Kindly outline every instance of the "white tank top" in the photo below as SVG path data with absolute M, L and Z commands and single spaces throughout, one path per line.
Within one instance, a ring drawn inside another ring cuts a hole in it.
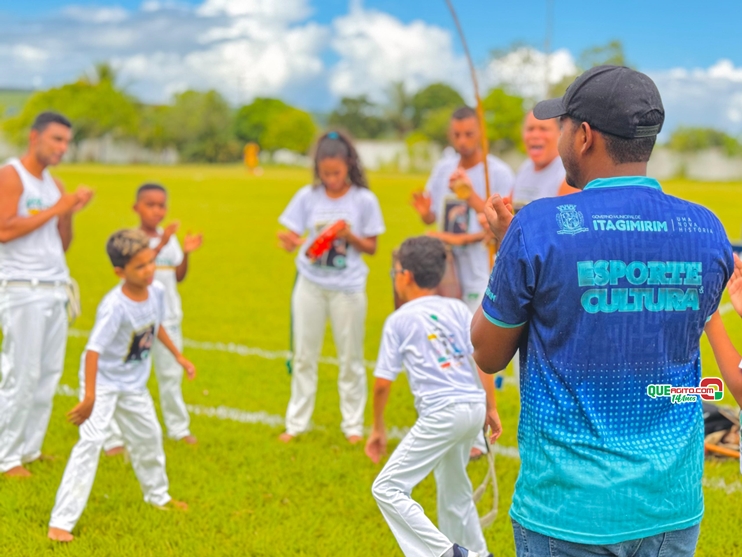
M 58 220 L 55 216 L 41 227 L 26 235 L 6 243 L 0 243 L 0 280 L 68 281 L 69 275 L 61 239 L 58 230 Z M 27 217 L 52 206 L 60 199 L 61 195 L 56 184 L 48 171 L 44 169 L 41 180 L 32 175 L 16 157 L 7 161 L 18 173 L 24 190 L 19 200 L 17 212 L 18 216 Z
M 537 170 L 532 160 L 528 159 L 524 162 L 516 174 L 513 198 L 513 205 L 519 208 L 535 200 L 547 197 L 556 197 L 566 174 L 560 157 L 556 157 L 553 161 L 541 170 Z

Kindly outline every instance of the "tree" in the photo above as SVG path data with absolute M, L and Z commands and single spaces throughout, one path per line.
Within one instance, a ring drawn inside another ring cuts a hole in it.
M 501 152 L 514 148 L 523 149 L 521 131 L 526 112 L 524 108 L 524 99 L 507 93 L 501 87 L 490 90 L 482 102 L 485 114 L 485 124 L 488 138 L 495 151 Z
M 283 112 L 289 109 L 289 105 L 278 99 L 266 98 L 255 98 L 251 104 L 241 107 L 236 114 L 234 122 L 234 128 L 236 137 L 244 142 L 255 142 L 260 143 L 263 135 L 266 131 L 270 122 Z
M 228 104 L 219 93 L 213 90 L 203 92 L 188 90 L 175 96 L 173 105 L 167 108 L 162 115 L 162 135 L 174 144 L 183 159 L 187 161 L 226 162 L 239 160 L 241 149 L 232 132 L 232 112 Z
M 404 82 L 392 82 L 388 92 L 389 103 L 386 112 L 386 117 L 391 127 L 396 133 L 398 137 L 402 138 L 413 129 L 412 116 L 413 112 L 412 103 L 412 98 L 406 90 Z
M 412 123 L 415 128 L 419 128 L 423 123 L 430 112 L 436 111 L 444 108 L 452 112 L 466 103 L 458 92 L 449 85 L 442 83 L 434 83 L 420 90 L 412 97 L 411 102 L 413 111 L 412 118 Z
M 722 131 L 710 128 L 704 128 L 684 127 L 680 126 L 672 134 L 667 145 L 673 150 L 684 153 L 689 153 L 701 151 L 706 149 L 715 148 L 721 149 L 728 156 L 735 156 L 742 155 L 742 145 L 739 140 Z
M 280 149 L 288 149 L 295 152 L 304 153 L 308 152 L 317 133 L 317 129 L 311 116 L 306 112 L 289 106 L 288 109 L 280 113 L 268 124 L 267 128 L 260 138 L 259 144 L 264 149 L 271 152 Z
M 137 135 L 139 123 L 139 115 L 133 99 L 117 88 L 114 81 L 109 79 L 92 81 L 86 78 L 81 78 L 76 82 L 36 93 L 30 97 L 18 115 L 5 121 L 3 128 L 9 140 L 19 144 L 25 143 L 29 129 L 35 117 L 41 112 L 50 110 L 62 113 L 73 123 L 73 142 L 77 143 L 88 138 L 95 138 L 110 134 L 120 137 Z
M 430 139 L 444 145 L 448 143 L 448 131 L 452 114 L 455 108 L 451 107 L 443 107 L 436 109 L 428 110 L 419 130 Z
M 360 139 L 375 139 L 384 134 L 388 127 L 387 122 L 382 118 L 378 116 L 379 108 L 369 100 L 365 94 L 358 97 L 343 97 L 338 107 L 330 114 L 328 121 L 329 126 L 344 129 L 354 137 Z

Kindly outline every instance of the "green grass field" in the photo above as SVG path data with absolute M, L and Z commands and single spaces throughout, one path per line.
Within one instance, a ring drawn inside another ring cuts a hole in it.
M 201 412 L 193 416 L 192 429 L 201 441 L 195 448 L 166 441 L 165 448 L 172 495 L 191 504 L 188 513 L 162 512 L 144 504 L 134 473 L 122 458 L 102 458 L 89 504 L 74 533 L 78 538 L 71 546 L 54 546 L 44 538 L 54 497 L 77 432 L 63 417 L 76 401 L 69 394 L 57 396 L 44 451 L 55 459 L 30 465 L 35 477 L 23 481 L 0 478 L 0 554 L 6 556 L 72 555 L 79 556 L 135 555 L 139 557 L 173 555 L 316 556 L 347 555 L 362 557 L 401 555 L 369 492 L 379 468 L 364 456 L 362 446 L 349 447 L 340 432 L 335 366 L 322 364 L 313 431 L 287 446 L 275 441 L 283 427 L 273 417 L 282 416 L 289 397 L 289 378 L 280 352 L 288 349 L 289 299 L 295 273 L 292 256 L 277 249 L 277 217 L 295 191 L 309 180 L 309 171 L 269 168 L 261 178 L 247 176 L 242 168 L 194 166 L 166 167 L 65 166 L 55 172 L 71 188 L 83 182 L 98 191 L 93 203 L 76 221 L 76 237 L 68 256 L 72 273 L 81 284 L 84 314 L 75 325 L 69 342 L 62 384 L 76 389 L 78 362 L 84 346 L 84 332 L 92 327 L 97 302 L 117 283 L 103 250 L 106 238 L 114 229 L 137 224 L 131 208 L 135 188 L 146 179 L 167 184 L 171 193 L 170 218 L 182 221 L 181 236 L 188 230 L 204 232 L 204 248 L 192 257 L 190 274 L 181 287 L 185 316 L 184 336 L 200 343 L 185 350 L 200 370 L 196 382 L 184 384 L 185 400 Z M 381 202 L 388 231 L 381 239 L 379 253 L 368 259 L 371 268 L 365 358 L 375 360 L 383 321 L 393 308 L 388 272 L 391 250 L 405 238 L 425 230 L 407 202 L 411 191 L 424 185 L 423 175 L 371 174 L 370 182 Z M 709 462 L 706 467 L 706 509 L 698 556 L 727 557 L 742 555 L 742 540 L 737 532 L 742 519 L 742 485 L 737 462 Z M 708 206 L 720 216 L 731 238 L 739 238 L 742 225 L 742 184 L 666 183 L 666 191 Z M 499 518 L 486 532 L 490 550 L 498 557 L 514 556 L 512 532 L 507 514 L 519 463 L 510 453 L 496 457 L 500 489 Z M 500 442 L 503 447 L 516 447 L 518 390 L 508 385 L 497 394 L 505 430 Z M 394 386 L 387 416 L 390 426 L 410 427 L 416 414 L 403 377 Z M 430 477 L 413 494 L 431 516 L 435 517 L 435 485 Z M 734 338 L 742 345 L 742 327 L 738 317 L 728 313 L 724 318 Z M 707 343 L 703 340 L 704 375 L 719 374 Z M 487 465 L 481 460 L 469 466 L 473 483 L 480 483 Z M 335 355 L 328 333 L 324 355 Z M 491 505 L 491 499 L 482 501 L 483 510 Z M 149 383 L 156 398 L 155 380 Z

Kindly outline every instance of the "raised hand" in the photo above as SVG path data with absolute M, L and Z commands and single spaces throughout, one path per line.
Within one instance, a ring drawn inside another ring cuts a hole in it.
M 742 317 L 742 261 L 735 252 L 734 257 L 734 264 L 735 266 L 734 271 L 728 283 L 727 288 L 732 305 L 737 313 Z
M 432 199 L 427 193 L 422 191 L 414 192 L 413 191 L 411 203 L 414 208 L 420 215 L 424 217 L 430 214 L 432 205 Z
M 513 207 L 509 198 L 502 198 L 498 193 L 490 197 L 486 202 L 484 208 L 484 214 L 490 229 L 497 242 L 501 243 L 508 229 L 513 218 Z
M 77 202 L 71 211 L 77 212 L 83 209 L 91 200 L 94 195 L 94 191 L 86 186 L 80 186 L 74 193 L 75 197 L 77 198 Z
M 180 221 L 175 221 L 166 226 L 164 230 L 161 241 L 162 246 L 166 245 L 170 239 L 177 231 L 180 225 Z
M 183 251 L 187 254 L 192 252 L 200 248 L 203 242 L 203 236 L 201 233 L 193 235 L 189 232 L 185 236 L 183 243 Z

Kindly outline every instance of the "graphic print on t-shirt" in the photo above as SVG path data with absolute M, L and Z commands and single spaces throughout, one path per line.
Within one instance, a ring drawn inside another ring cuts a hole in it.
M 346 268 L 347 264 L 348 244 L 347 240 L 340 238 L 336 238 L 328 250 L 314 262 L 314 265 L 326 268 L 341 270 Z M 332 224 L 332 222 L 322 222 L 315 225 L 316 234 L 319 235 L 324 229 Z
M 454 197 L 444 198 L 443 217 L 443 231 L 455 234 L 465 234 L 469 232 L 469 207 L 466 201 Z
M 123 363 L 140 362 L 146 359 L 148 356 L 153 344 L 155 333 L 155 324 L 150 324 L 144 328 L 134 332 L 133 334 L 128 353 Z
M 438 364 L 441 369 L 446 369 L 460 366 L 465 357 L 465 352 L 458 347 L 454 336 L 442 326 L 438 318 L 435 314 L 429 314 L 428 319 L 427 336 L 436 355 Z

